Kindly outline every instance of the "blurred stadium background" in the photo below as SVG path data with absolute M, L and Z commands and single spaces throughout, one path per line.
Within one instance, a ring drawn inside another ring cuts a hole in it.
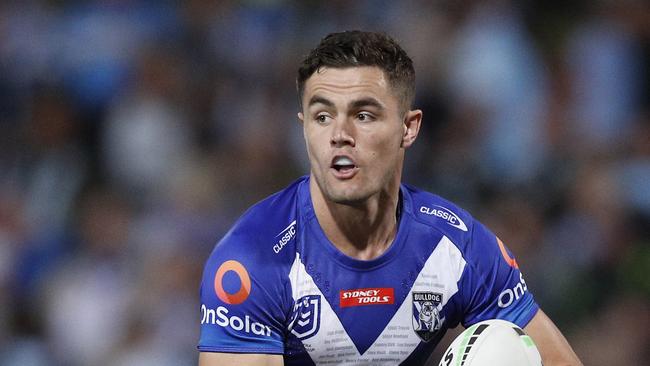
M 382 30 L 399 39 L 414 59 L 418 76 L 418 105 L 425 113 L 423 130 L 416 146 L 407 154 L 406 181 L 456 201 L 490 226 L 513 250 L 539 303 L 563 330 L 586 365 L 647 365 L 650 359 L 650 4 L 641 0 L 551 1 L 340 1 L 251 0 L 247 1 L 61 0 L 0 1 L 0 365 L 195 365 L 199 318 L 198 287 L 202 265 L 217 240 L 246 207 L 309 171 L 296 115 L 295 74 L 300 58 L 328 32 L 350 29 Z

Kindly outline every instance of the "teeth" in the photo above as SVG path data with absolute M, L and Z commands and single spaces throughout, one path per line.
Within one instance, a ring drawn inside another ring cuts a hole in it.
M 345 165 L 354 165 L 353 161 L 350 159 L 346 157 L 339 157 L 335 159 L 334 164 L 335 165 L 340 165 L 338 166 Z

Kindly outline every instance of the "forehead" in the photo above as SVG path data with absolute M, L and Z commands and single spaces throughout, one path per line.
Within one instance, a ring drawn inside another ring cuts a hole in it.
M 365 96 L 371 96 L 381 100 L 388 104 L 396 102 L 395 98 L 391 92 L 390 85 L 385 73 L 380 68 L 372 66 L 360 66 L 362 67 L 335 68 L 323 67 L 309 77 L 306 82 L 303 97 L 303 102 L 308 101 L 312 97 L 316 95 L 335 99 Z

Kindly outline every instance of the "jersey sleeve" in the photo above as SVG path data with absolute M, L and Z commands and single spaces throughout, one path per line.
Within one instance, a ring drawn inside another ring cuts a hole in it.
M 517 263 L 512 254 L 498 238 L 479 222 L 475 221 L 473 226 L 471 238 L 467 244 L 467 270 L 461 278 L 461 290 L 466 301 L 465 312 L 462 323 L 466 327 L 483 320 L 492 319 L 503 319 L 514 323 L 523 328 L 529 322 L 539 309 L 531 293 L 528 289 L 526 283 Z
M 215 248 L 205 265 L 200 289 L 201 309 L 200 336 L 198 348 L 201 352 L 254 353 L 282 354 L 284 350 L 284 334 L 283 327 L 286 318 L 283 303 L 284 283 L 271 263 L 266 263 L 264 257 L 258 254 L 260 246 L 255 243 L 255 238 L 243 230 L 235 230 L 226 235 Z

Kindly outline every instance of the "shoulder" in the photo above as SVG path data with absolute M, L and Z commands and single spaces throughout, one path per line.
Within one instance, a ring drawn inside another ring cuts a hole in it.
M 298 216 L 299 186 L 305 182 L 303 177 L 282 190 L 270 196 L 250 207 L 236 222 L 232 227 L 216 245 L 215 251 L 225 250 L 227 246 L 228 251 L 241 251 L 248 255 L 259 253 L 278 254 L 278 244 L 283 245 L 281 240 L 285 233 L 294 232 Z
M 409 194 L 411 203 L 410 211 L 416 221 L 431 228 L 449 239 L 460 252 L 466 261 L 472 263 L 479 261 L 492 261 L 492 256 L 500 253 L 497 237 L 491 231 L 464 209 L 444 198 L 408 185 L 403 185 L 406 194 Z
M 221 265 L 232 260 L 239 263 L 253 276 L 264 279 L 276 278 L 287 272 L 294 259 L 291 255 L 291 251 L 281 249 L 292 242 L 296 235 L 298 211 L 297 207 L 298 189 L 304 179 L 299 179 L 284 189 L 268 197 L 252 206 L 241 216 L 227 233 L 218 241 L 209 257 L 205 266 L 205 273 L 216 273 Z
M 468 326 L 478 321 L 491 318 L 499 318 L 509 320 L 521 326 L 525 325 L 536 310 L 536 305 L 526 285 L 514 256 L 494 233 L 464 210 L 451 202 L 433 194 L 410 187 L 406 187 L 411 199 L 411 212 L 417 221 L 438 231 L 448 239 L 458 251 L 452 251 L 462 256 L 463 268 L 458 287 L 460 294 L 457 298 L 464 303 L 463 307 L 465 312 L 462 316 L 462 323 Z
M 452 202 L 432 193 L 424 191 L 415 187 L 406 184 L 402 185 L 403 193 L 408 195 L 410 203 L 408 209 L 414 220 L 435 230 L 447 237 L 458 246 L 468 241 L 471 236 L 475 224 L 475 220 L 468 212 Z
M 209 350 L 262 353 L 278 353 L 282 348 L 281 336 L 286 313 L 291 304 L 288 275 L 295 256 L 295 251 L 278 250 L 277 246 L 293 245 L 296 234 L 298 209 L 297 203 L 301 179 L 254 205 L 244 213 L 216 245 L 205 264 L 201 281 L 200 293 L 202 308 L 202 330 L 200 349 Z

